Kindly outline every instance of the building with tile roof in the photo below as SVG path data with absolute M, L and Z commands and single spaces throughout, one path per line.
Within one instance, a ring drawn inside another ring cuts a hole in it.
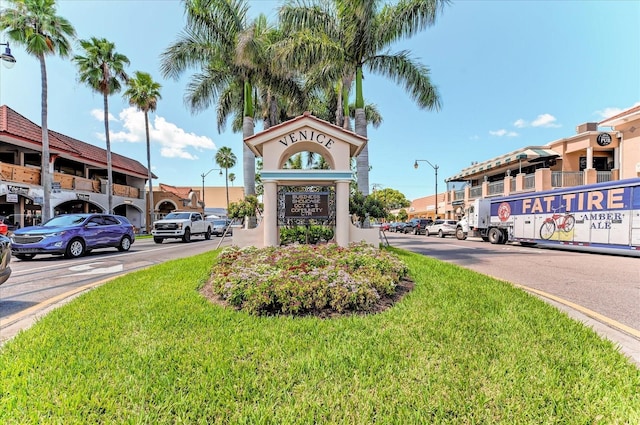
M 23 226 L 39 223 L 41 215 L 41 206 L 44 194 L 40 177 L 42 146 L 42 128 L 4 104 L 0 108 L 0 214 L 16 225 Z M 106 211 L 108 207 L 107 184 L 107 154 L 106 150 L 59 133 L 49 129 L 50 169 L 53 173 L 51 192 L 52 215 L 73 212 Z M 114 213 L 127 217 L 136 228 L 145 227 L 146 215 L 145 185 L 148 175 L 147 168 L 138 161 L 112 152 L 113 199 Z

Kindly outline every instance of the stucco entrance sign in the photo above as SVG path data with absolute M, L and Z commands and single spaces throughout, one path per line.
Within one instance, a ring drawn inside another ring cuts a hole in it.
M 262 157 L 263 163 L 261 178 L 264 188 L 263 202 L 264 206 L 263 218 L 258 227 L 254 229 L 235 229 L 233 244 L 240 246 L 279 246 L 278 222 L 283 223 L 283 218 L 299 220 L 309 218 L 321 221 L 331 220 L 331 224 L 335 223 L 335 242 L 341 246 L 346 246 L 350 243 L 364 241 L 377 246 L 379 242 L 379 233 L 377 229 L 360 229 L 352 224 L 349 213 L 349 186 L 353 176 L 351 169 L 351 158 L 357 156 L 367 142 L 365 138 L 306 113 L 298 117 L 247 138 L 244 141 L 257 157 Z M 331 168 L 327 170 L 293 169 L 285 169 L 284 165 L 289 158 L 300 152 L 313 152 L 322 156 Z M 315 190 L 306 190 L 278 191 L 284 187 L 315 187 Z M 332 196 L 335 197 L 335 209 L 332 210 Z

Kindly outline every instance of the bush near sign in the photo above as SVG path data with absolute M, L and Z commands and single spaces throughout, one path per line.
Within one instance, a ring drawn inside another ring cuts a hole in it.
M 329 192 L 292 192 L 290 193 L 285 193 L 285 218 L 311 218 L 316 219 L 329 217 Z

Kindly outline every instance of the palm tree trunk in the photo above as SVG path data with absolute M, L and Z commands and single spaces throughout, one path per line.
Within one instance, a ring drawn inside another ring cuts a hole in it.
M 351 131 L 351 125 L 349 109 L 349 91 L 352 83 L 352 79 L 348 77 L 343 77 L 342 96 L 343 119 L 343 123 L 342 128 Z
M 51 185 L 52 180 L 50 170 L 50 154 L 48 132 L 48 88 L 47 81 L 46 64 L 44 55 L 39 55 L 39 59 L 41 71 L 42 86 L 41 99 L 41 131 L 42 145 L 41 168 L 41 182 L 43 189 L 43 203 L 41 213 L 43 223 L 51 218 Z
M 229 198 L 228 181 L 228 168 L 225 168 L 225 176 L 226 194 L 226 199 L 227 203 L 226 204 L 227 210 L 228 212 L 230 201 L 229 203 Z
M 358 189 L 363 195 L 367 196 L 369 193 L 369 167 L 368 144 L 368 140 L 364 147 L 358 156 L 356 161 L 357 179 Z M 355 133 L 361 136 L 367 137 L 367 124 L 364 108 L 357 108 L 355 111 Z
M 359 65 L 356 70 L 355 81 L 356 90 L 355 131 L 359 136 L 367 137 L 367 123 L 364 105 L 364 100 L 362 84 L 363 78 L 361 65 Z M 364 147 L 358 156 L 356 162 L 357 180 L 358 190 L 366 197 L 369 193 L 369 167 L 368 144 L 368 140 Z
M 344 123 L 343 97 L 342 82 L 340 82 L 337 88 L 338 92 L 337 99 L 337 104 L 335 114 L 335 125 L 342 127 Z
M 149 131 L 148 112 L 144 110 L 145 122 L 146 137 L 147 159 L 148 175 L 149 197 L 149 222 L 146 223 L 146 229 L 147 233 L 150 233 L 151 224 L 153 223 L 154 219 L 154 202 L 153 193 L 152 174 L 151 170 L 150 147 L 150 136 Z
M 243 169 L 244 179 L 245 197 L 251 195 L 255 195 L 255 156 L 245 143 L 243 141 Z M 243 140 L 253 135 L 254 133 L 254 113 L 252 101 L 252 86 L 249 81 L 245 81 L 244 85 L 243 114 Z
M 243 142 L 243 168 L 245 196 L 251 195 L 255 195 L 255 155 L 247 145 Z M 243 119 L 243 140 L 253 135 L 254 121 L 252 117 L 245 116 Z
M 104 95 L 104 119 L 106 142 L 107 166 L 107 182 L 108 204 L 108 213 L 113 213 L 113 190 L 112 167 L 112 163 L 110 141 L 109 129 L 108 114 L 108 97 L 106 93 Z

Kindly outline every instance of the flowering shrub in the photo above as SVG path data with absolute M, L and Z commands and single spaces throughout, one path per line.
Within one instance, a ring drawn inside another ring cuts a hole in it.
M 363 243 L 344 248 L 335 244 L 313 245 L 291 245 L 283 247 L 270 247 L 259 249 L 252 247 L 242 249 L 235 247 L 223 249 L 214 266 L 211 283 L 213 292 L 221 297 L 230 305 L 256 315 L 281 314 L 302 315 L 330 311 L 339 313 L 372 311 L 382 296 L 393 294 L 399 281 L 407 275 L 408 267 L 393 254 Z

